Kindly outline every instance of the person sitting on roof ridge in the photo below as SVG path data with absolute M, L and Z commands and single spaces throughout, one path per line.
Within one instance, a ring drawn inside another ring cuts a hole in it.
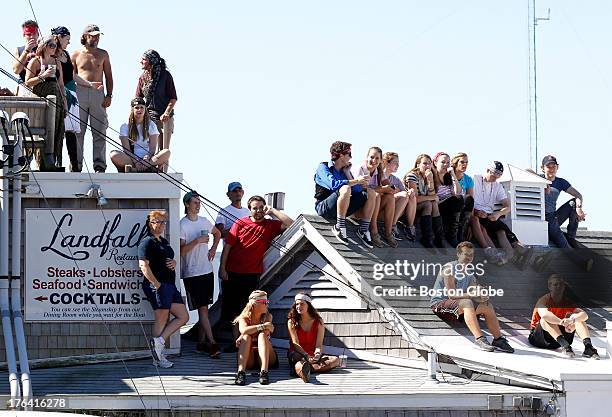
M 380 238 L 378 230 L 378 218 L 380 213 L 384 213 L 384 232 L 382 236 L 386 243 L 391 247 L 397 247 L 397 243 L 392 232 L 392 228 L 394 223 L 395 207 L 394 195 L 397 191 L 389 185 L 389 181 L 385 176 L 381 160 L 383 155 L 381 148 L 375 146 L 369 148 L 366 159 L 360 167 L 353 166 L 351 171 L 354 177 L 365 175 L 369 176 L 368 189 L 372 189 L 376 192 L 374 209 L 371 216 L 369 229 L 370 229 L 372 244 L 377 247 L 383 247 L 383 243 Z
M 528 339 L 531 345 L 545 349 L 556 349 L 561 348 L 562 353 L 567 357 L 572 359 L 575 355 L 571 347 L 576 332 L 582 340 L 584 345 L 583 357 L 599 359 L 598 353 L 592 344 L 586 323 L 588 316 L 585 311 L 577 307 L 575 303 L 566 295 L 567 283 L 560 275 L 552 274 L 547 280 L 549 292 L 543 296 L 537 301 L 533 311 L 531 325 L 531 332 Z
M 251 369 L 259 365 L 260 369 L 259 381 L 261 385 L 265 385 L 269 384 L 269 380 L 268 369 L 271 367 L 275 368 L 279 365 L 277 355 L 270 341 L 270 336 L 274 331 L 273 319 L 272 315 L 268 310 L 268 300 L 266 291 L 256 290 L 249 295 L 247 303 L 241 313 L 235 318 L 234 323 L 238 325 L 240 336 L 236 339 L 235 343 L 238 348 L 238 369 L 234 381 L 236 385 L 246 385 L 246 370 Z
M 464 206 L 464 200 L 461 185 L 455 174 L 454 168 L 450 165 L 450 155 L 444 152 L 437 152 L 433 159 L 433 162 L 436 168 L 436 175 L 434 177 L 434 182 L 437 186 L 438 205 L 443 224 L 443 228 L 447 242 L 454 248 L 458 245 L 457 235 L 458 235 L 461 212 Z
M 351 173 L 351 144 L 343 141 L 336 141 L 330 146 L 331 162 L 320 162 L 314 176 L 315 186 L 315 210 L 318 215 L 327 218 L 336 216 L 336 224 L 331 228 L 337 239 L 344 243 L 348 243 L 346 223 L 346 217 L 354 214 L 359 220 L 357 236 L 368 249 L 373 247 L 369 230 L 370 219 L 374 210 L 376 192 L 368 187 L 369 175 L 362 175 L 354 179 Z
M 506 223 L 499 219 L 510 212 L 510 202 L 501 183 L 497 182 L 504 172 L 504 165 L 498 161 L 494 161 L 487 167 L 485 175 L 474 175 L 474 216 L 472 220 L 472 229 L 477 242 L 485 249 L 485 253 L 494 253 L 494 244 L 489 235 L 496 237 L 505 254 L 495 254 L 494 256 L 498 264 L 504 264 L 510 259 L 515 259 L 518 266 L 521 270 L 529 260 L 533 249 L 522 244 Z M 501 203 L 503 208 L 495 213 L 495 203 Z M 519 254 L 514 258 L 514 250 Z
M 399 166 L 399 155 L 395 152 L 386 152 L 383 156 L 383 165 L 385 176 L 387 177 L 392 188 L 397 191 L 394 196 L 395 200 L 395 211 L 393 227 L 393 233 L 396 240 L 400 241 L 403 239 L 399 231 L 398 222 L 401 220 L 405 221 L 404 228 L 404 235 L 408 241 L 414 242 L 416 235 L 414 223 L 416 213 L 416 194 L 413 189 L 406 187 L 401 179 L 394 175 L 398 170 Z
M 437 277 L 433 287 L 434 294 L 431 298 L 430 305 L 433 312 L 443 319 L 452 320 L 458 320 L 462 314 L 468 328 L 475 338 L 475 345 L 482 350 L 491 352 L 496 348 L 504 352 L 513 353 L 513 349 L 501 334 L 499 322 L 494 308 L 488 296 L 480 295 L 470 295 L 472 289 L 480 287 L 474 274 L 473 262 L 474 256 L 474 247 L 472 243 L 465 241 L 458 244 L 456 248 L 457 260 L 445 264 Z M 478 321 L 478 315 L 483 315 L 486 320 L 487 326 L 494 338 L 491 345 L 483 334 Z
M 33 20 L 27 20 L 21 25 L 22 29 L 22 34 L 25 41 L 25 45 L 17 47 L 12 55 L 14 58 L 12 66 L 14 74 L 18 75 L 21 81 L 25 83 L 28 64 L 34 58 L 40 36 L 40 31 L 38 23 Z M 28 89 L 19 85 L 17 89 L 16 95 L 21 96 L 26 96 L 30 95 Z
M 451 165 L 454 169 L 455 175 L 461 187 L 461 193 L 464 198 L 464 206 L 461 212 L 457 237 L 457 241 L 460 242 L 468 240 L 468 228 L 473 214 L 474 206 L 474 180 L 466 173 L 469 160 L 467 154 L 463 152 L 459 152 L 454 155 L 451 161 Z
M 288 314 L 288 320 L 287 324 L 290 338 L 290 347 L 287 353 L 290 369 L 291 376 L 298 376 L 305 382 L 309 382 L 310 372 L 320 373 L 329 371 L 338 366 L 340 362 L 339 357 L 328 355 L 324 355 L 322 351 L 325 329 L 323 320 L 318 312 L 312 303 L 312 298 L 307 294 L 303 292 L 299 292 L 294 298 L 294 302 Z
M 430 156 L 426 154 L 422 154 L 417 157 L 413 168 L 404 177 L 404 182 L 407 187 L 414 190 L 416 194 L 417 207 L 415 212 L 420 216 L 421 236 L 421 244 L 427 248 L 433 248 L 434 245 L 440 248 L 444 248 L 443 237 L 443 229 L 438 204 L 438 197 L 436 193 L 434 179 L 435 167 L 432 166 L 432 160 Z

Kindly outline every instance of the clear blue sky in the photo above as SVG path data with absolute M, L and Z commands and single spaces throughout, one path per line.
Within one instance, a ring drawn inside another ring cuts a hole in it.
M 234 1 L 126 2 L 86 3 L 74 1 L 48 2 L 31 0 L 45 34 L 52 26 L 65 25 L 73 32 L 73 43 L 68 50 L 76 49 L 83 26 L 96 22 L 104 33 L 99 46 L 109 51 L 114 71 L 115 89 L 108 120 L 117 131 L 126 120 L 140 70 L 139 59 L 144 49 L 156 48 L 166 60 L 177 84 L 176 129 L 171 148 L 173 169 L 183 172 L 189 184 L 219 205 L 226 205 L 225 188 L 229 181 L 242 181 L 248 195 L 282 190 L 286 192 L 288 214 L 313 213 L 313 176 L 317 163 L 327 159 L 329 144 L 338 138 L 353 143 L 354 162 L 359 163 L 371 145 L 399 152 L 402 173 L 413 165 L 417 153 L 466 151 L 470 156 L 470 173 L 480 173 L 489 159 L 498 159 L 521 167 L 528 164 L 528 79 L 527 0 L 352 1 Z M 612 60 L 610 51 L 612 3 L 602 0 L 585 2 L 538 0 L 538 14 L 544 16 L 550 6 L 552 20 L 538 26 L 541 154 L 554 153 L 560 161 L 560 174 L 583 192 L 588 220 L 585 225 L 591 229 L 612 230 L 612 219 L 606 207 L 611 145 Z M 11 2 L 10 13 L 3 13 L 0 41 L 12 48 L 21 43 L 20 23 L 32 15 L 26 0 Z M 10 57 L 0 50 L 0 66 L 10 67 Z M 0 86 L 9 86 L 11 81 L 0 75 Z M 91 164 L 90 139 L 86 159 Z M 110 130 L 107 135 L 118 139 L 118 134 Z

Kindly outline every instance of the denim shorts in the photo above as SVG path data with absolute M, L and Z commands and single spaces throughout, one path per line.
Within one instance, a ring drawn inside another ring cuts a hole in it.
M 148 280 L 143 283 L 143 290 L 148 300 L 151 304 L 153 310 L 164 309 L 170 310 L 172 304 L 183 304 L 183 300 L 181 295 L 174 283 L 168 283 L 162 282 L 160 287 L 157 290 Z
M 339 197 L 339 191 L 335 191 L 325 199 L 315 203 L 315 210 L 319 216 L 331 218 L 335 218 L 337 214 L 337 201 Z M 367 190 L 363 190 L 357 193 L 353 192 L 351 194 L 349 206 L 346 215 L 347 217 L 353 214 L 361 208 L 367 201 Z

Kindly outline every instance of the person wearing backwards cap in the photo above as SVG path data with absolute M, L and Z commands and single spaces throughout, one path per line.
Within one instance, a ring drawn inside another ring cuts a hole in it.
M 514 250 L 518 251 L 517 262 L 521 269 L 529 259 L 532 249 L 525 247 L 506 224 L 499 219 L 510 212 L 510 204 L 503 186 L 496 180 L 503 175 L 504 167 L 500 161 L 494 161 L 487 167 L 485 175 L 474 175 L 474 216 L 472 220 L 472 227 L 475 237 L 480 245 L 485 248 L 485 252 L 493 253 L 494 244 L 488 234 L 496 236 L 501 247 L 505 250 L 506 254 L 496 254 L 495 258 L 499 264 L 504 264 L 514 257 Z M 494 208 L 496 203 L 501 203 L 503 208 L 495 213 Z
M 111 160 L 119 172 L 130 172 L 133 170 L 138 172 L 160 170 L 167 162 L 170 156 L 170 150 L 166 149 L 156 152 L 159 133 L 154 122 L 150 120 L 143 98 L 136 97 L 131 102 L 131 109 L 128 123 L 124 123 L 120 129 L 120 138 L 122 143 L 123 151 L 113 150 L 110 154 Z
M 272 367 L 276 368 L 278 364 L 278 358 L 270 341 L 270 337 L 274 330 L 272 314 L 268 310 L 268 300 L 266 291 L 256 290 L 251 292 L 242 311 L 234 320 L 234 324 L 238 325 L 240 334 L 234 343 L 238 348 L 238 370 L 235 377 L 235 385 L 246 385 L 246 370 L 260 367 L 259 381 L 261 385 L 269 384 L 268 368 Z
M 75 51 L 71 58 L 76 74 L 86 81 L 91 83 L 91 87 L 87 86 L 77 85 L 77 94 L 80 105 L 80 132 L 77 136 L 77 159 L 79 166 L 72 169 L 78 171 L 82 169 L 84 139 L 88 122 L 91 128 L 93 141 L 93 168 L 95 172 L 106 172 L 106 130 L 108 126 L 107 114 L 106 110 L 111 104 L 113 93 L 113 77 L 108 51 L 98 48 L 99 39 L 102 33 L 97 25 L 90 24 L 86 26 L 81 37 L 81 42 L 83 49 Z M 106 93 L 100 87 L 104 78 Z
M 325 328 L 322 318 L 312 303 L 312 299 L 308 294 L 301 292 L 294 297 L 294 303 L 289 312 L 287 325 L 290 337 L 290 347 L 287 355 L 290 367 L 290 372 L 292 376 L 298 376 L 305 382 L 309 382 L 310 372 L 315 372 L 320 373 L 329 371 L 339 365 L 339 358 L 334 356 L 327 355 L 323 355 L 322 350 Z
M 199 335 L 196 350 L 200 352 L 208 351 L 211 358 L 219 358 L 220 351 L 213 335 L 208 316 L 208 305 L 213 303 L 214 283 L 214 276 L 212 263 L 222 234 L 212 224 L 209 220 L 198 215 L 200 208 L 200 197 L 195 191 L 189 191 L 183 198 L 186 216 L 181 219 L 180 226 L 181 275 L 188 297 L 189 305 L 192 310 L 197 309 L 199 318 Z M 211 247 L 208 246 L 210 233 L 214 236 Z

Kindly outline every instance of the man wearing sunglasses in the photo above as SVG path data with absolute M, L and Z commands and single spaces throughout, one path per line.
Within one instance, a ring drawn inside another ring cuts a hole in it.
M 320 162 L 314 177 L 315 183 L 315 209 L 318 215 L 329 218 L 336 217 L 336 222 L 332 227 L 332 231 L 339 241 L 348 243 L 346 223 L 346 217 L 355 214 L 359 221 L 358 237 L 368 248 L 373 248 L 369 228 L 370 220 L 375 207 L 376 193 L 373 189 L 367 187 L 370 175 L 364 175 L 354 178 L 350 171 L 352 154 L 350 143 L 337 141 L 330 146 L 331 162 Z
M 518 252 L 517 262 L 521 268 L 529 259 L 531 249 L 524 246 L 506 223 L 499 219 L 503 216 L 510 213 L 510 203 L 502 184 L 496 181 L 503 175 L 504 167 L 500 161 L 494 161 L 487 167 L 485 175 L 474 175 L 474 216 L 472 220 L 472 228 L 475 236 L 481 246 L 486 250 L 495 247 L 489 235 L 495 236 L 506 253 L 495 257 L 498 264 L 504 264 L 514 257 L 514 250 Z M 502 209 L 495 213 L 495 203 L 502 203 Z
M 220 263 L 219 274 L 222 280 L 222 320 L 232 320 L 236 318 L 248 300 L 249 295 L 258 287 L 259 278 L 264 269 L 263 261 L 265 253 L 271 245 L 272 241 L 291 225 L 293 221 L 289 216 L 277 209 L 267 206 L 263 197 L 255 195 L 248 200 L 247 207 L 250 211 L 250 216 L 242 218 L 234 223 L 226 237 Z M 267 218 L 266 215 L 275 217 L 276 219 Z

